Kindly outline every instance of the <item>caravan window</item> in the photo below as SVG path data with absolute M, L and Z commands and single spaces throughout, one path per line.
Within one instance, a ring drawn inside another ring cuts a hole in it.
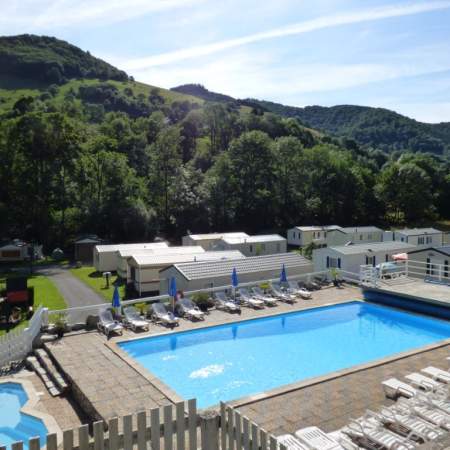
M 375 256 L 366 256 L 366 265 L 370 265 L 375 266 Z
M 329 267 L 334 268 L 340 268 L 341 264 L 340 263 L 340 258 L 334 258 L 330 257 L 329 260 Z
M 418 240 L 418 245 L 420 245 L 424 244 L 424 237 L 419 237 Z

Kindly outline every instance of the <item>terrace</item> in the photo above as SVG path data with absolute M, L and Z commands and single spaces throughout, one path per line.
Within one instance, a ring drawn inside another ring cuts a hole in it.
M 76 333 L 66 336 L 62 340 L 46 344 L 46 347 L 71 382 L 75 396 L 96 420 L 107 420 L 112 417 L 121 416 L 129 413 L 174 403 L 180 400 L 166 385 L 151 374 L 146 373 L 135 363 L 128 358 L 124 358 L 115 343 L 122 340 L 136 338 L 136 333 L 126 330 L 123 336 L 114 337 L 108 341 L 104 336 L 95 331 L 87 333 Z M 352 287 L 347 287 L 340 289 L 325 289 L 315 292 L 311 300 L 299 302 L 294 305 L 282 304 L 270 310 L 259 311 L 244 307 L 240 316 L 217 310 L 211 311 L 205 322 L 194 322 L 182 320 L 176 331 L 184 331 L 243 320 L 274 314 L 345 302 L 361 298 L 360 290 Z M 138 333 L 139 337 L 150 335 L 173 332 L 152 324 L 148 333 Z M 113 369 L 115 376 L 110 376 Z M 115 396 L 110 396 L 113 389 Z M 100 383 L 102 388 L 97 388 Z
M 166 383 L 127 355 L 117 344 L 121 341 L 157 335 L 170 335 L 176 332 L 193 330 L 257 318 L 274 316 L 288 312 L 310 310 L 322 306 L 343 304 L 355 300 L 364 301 L 362 290 L 350 283 L 339 288 L 330 287 L 314 291 L 311 300 L 300 300 L 293 305 L 280 302 L 277 307 L 261 310 L 243 308 L 240 316 L 213 309 L 209 313 L 204 322 L 193 322 L 183 319 L 174 332 L 152 323 L 148 331 L 138 333 L 125 329 L 123 336 L 108 338 L 96 331 L 73 331 L 60 340 L 45 343 L 45 348 L 71 386 L 69 398 L 52 398 L 46 393 L 41 381 L 34 374 L 19 374 L 30 378 L 42 397 L 37 407 L 53 416 L 62 429 L 97 420 L 107 421 L 145 411 L 171 407 L 177 409 L 184 400 Z M 381 359 L 284 386 L 254 395 L 228 402 L 231 407 L 273 435 L 291 433 L 308 426 L 317 426 L 327 432 L 341 428 L 352 418 L 363 415 L 367 409 L 376 410 L 393 402 L 385 397 L 381 382 L 392 377 L 401 378 L 408 373 L 417 372 L 428 365 L 447 369 L 446 357 L 450 349 L 450 340 L 441 341 L 435 343 Z M 71 310 L 71 321 L 82 321 L 97 313 L 100 305 Z M 418 283 L 418 279 L 409 281 L 405 276 L 393 281 L 385 280 L 385 284 L 395 286 L 401 291 L 401 286 Z M 125 423 L 119 422 L 119 431 L 122 432 Z

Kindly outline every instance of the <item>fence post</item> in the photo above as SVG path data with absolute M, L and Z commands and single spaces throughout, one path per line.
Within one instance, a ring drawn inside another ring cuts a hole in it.
M 200 419 L 201 435 L 201 450 L 219 450 L 219 415 L 216 411 L 212 410 L 207 410 L 199 414 Z

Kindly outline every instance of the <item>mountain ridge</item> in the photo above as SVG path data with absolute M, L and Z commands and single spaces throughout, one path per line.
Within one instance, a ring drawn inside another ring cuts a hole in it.
M 444 122 L 433 124 L 424 123 L 391 110 L 385 108 L 347 104 L 328 107 L 317 105 L 302 107 L 291 106 L 269 101 L 251 98 L 239 99 L 210 91 L 200 84 L 186 84 L 171 89 L 177 92 L 188 93 L 206 99 L 216 98 L 219 102 L 221 97 L 226 101 L 259 109 L 263 112 L 271 112 L 287 118 L 297 118 L 306 126 L 335 136 L 353 139 L 361 145 L 382 150 L 387 152 L 396 151 L 405 151 L 428 152 L 436 154 L 443 154 L 450 153 L 450 122 Z

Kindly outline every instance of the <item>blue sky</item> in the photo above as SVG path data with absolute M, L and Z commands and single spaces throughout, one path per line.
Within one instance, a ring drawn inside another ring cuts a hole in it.
M 0 34 L 33 33 L 51 35 L 67 40 L 123 69 L 140 81 L 167 88 L 186 83 L 202 83 L 209 89 L 241 98 L 252 97 L 301 106 L 316 104 L 320 105 L 355 104 L 389 108 L 421 121 L 432 122 L 450 121 L 450 1 L 418 0 L 414 1 L 362 0 L 126 0 L 1 0 Z

